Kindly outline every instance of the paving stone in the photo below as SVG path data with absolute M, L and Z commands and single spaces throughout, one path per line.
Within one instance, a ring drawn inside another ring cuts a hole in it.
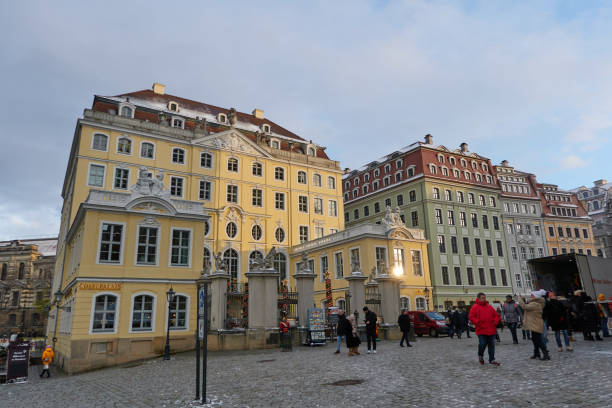
M 208 357 L 208 395 L 211 407 L 368 407 L 391 406 L 414 407 L 432 406 L 447 407 L 577 407 L 612 406 L 612 340 L 607 339 L 603 342 L 577 342 L 573 353 L 556 351 L 554 337 L 548 336 L 552 361 L 529 360 L 532 350 L 531 342 L 523 341 L 518 345 L 513 345 L 507 330 L 502 333 L 502 342 L 496 345 L 496 356 L 502 367 L 478 364 L 476 352 L 477 339 L 419 338 L 412 348 L 400 348 L 396 342 L 378 342 L 378 354 L 366 354 L 362 345 L 360 356 L 348 357 L 344 347 L 340 355 L 334 355 L 335 344 L 322 347 L 299 347 L 289 354 L 273 350 L 210 353 Z M 168 361 L 153 359 L 136 366 L 110 368 L 73 376 L 62 375 L 53 370 L 51 379 L 38 379 L 38 366 L 32 367 L 29 384 L 0 385 L 0 399 L 2 407 L 161 407 L 195 407 L 194 353 L 181 353 Z M 350 382 L 364 381 L 354 385 L 330 385 L 337 381 Z

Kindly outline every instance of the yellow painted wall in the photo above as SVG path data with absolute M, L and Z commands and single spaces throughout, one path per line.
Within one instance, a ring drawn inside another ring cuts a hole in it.
M 549 255 L 553 255 L 553 248 L 557 248 L 558 254 L 562 254 L 562 248 L 565 248 L 569 254 L 571 249 L 574 249 L 577 254 L 579 249 L 583 249 L 583 253 L 587 255 L 587 250 L 591 250 L 592 255 L 596 255 L 596 248 L 592 228 L 592 224 L 589 222 L 580 222 L 575 220 L 557 219 L 545 219 L 544 222 L 547 246 Z M 558 227 L 563 227 L 564 237 L 560 238 L 558 235 Z M 575 238 L 574 228 L 578 228 L 580 233 L 580 239 Z M 571 228 L 572 234 L 571 238 L 567 238 L 566 228 Z M 549 227 L 554 227 L 554 236 L 550 236 Z M 588 238 L 584 238 L 583 229 L 587 229 Z

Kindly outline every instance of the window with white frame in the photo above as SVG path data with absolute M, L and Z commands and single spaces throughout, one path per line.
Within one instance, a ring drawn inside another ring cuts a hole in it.
M 253 225 L 251 232 L 252 236 L 254 240 L 258 241 L 262 238 L 263 232 L 261 226 L 256 224 L 257 225 Z
M 200 155 L 200 167 L 205 168 L 212 168 L 212 154 L 208 152 L 201 152 Z
M 262 163 L 258 162 L 253 162 L 252 165 L 252 175 L 260 177 L 263 175 L 263 167 Z
M 171 176 L 170 191 L 170 195 L 176 197 L 182 197 L 183 195 L 183 189 L 184 181 L 183 177 Z
M 307 177 L 306 172 L 302 171 L 298 171 L 297 176 L 297 182 L 301 184 L 306 184 L 307 182 Z
M 102 223 L 101 229 L 99 253 L 98 259 L 100 263 L 121 263 L 121 258 L 123 231 L 123 225 L 121 224 Z
M 322 178 L 320 174 L 316 173 L 313 176 L 313 186 L 320 187 L 321 187 L 322 183 Z
M 234 172 L 238 172 L 238 160 L 235 158 L 229 158 L 227 162 L 227 171 Z
M 335 277 L 338 278 L 343 278 L 344 274 L 343 257 L 343 256 L 342 252 L 338 252 L 334 254 L 335 268 Z
M 217 118 L 218 122 L 223 123 L 227 123 L 227 115 L 223 113 L 218 113 Z
M 308 241 L 309 237 L 309 235 L 308 226 L 299 226 L 299 242 L 302 243 Z
M 101 134 L 94 134 L 93 136 L 92 149 L 97 150 L 103 151 L 107 151 L 108 147 L 108 136 Z
M 159 229 L 156 227 L 139 226 L 137 248 L 136 265 L 154 265 L 157 263 L 158 241 L 158 235 Z
M 315 226 L 315 238 L 322 238 L 324 235 L 324 227 Z
M 169 330 L 183 330 L 187 328 L 187 321 L 188 317 L 187 312 L 187 297 L 183 295 L 175 295 L 174 299 L 169 305 Z
M 316 214 L 323 215 L 323 200 L 320 198 L 314 198 L 314 213 Z
M 286 209 L 285 208 L 285 195 L 284 193 L 276 192 L 275 195 L 275 209 L 282 210 Z
M 199 183 L 199 199 L 202 200 L 211 200 L 211 182 L 206 180 L 200 180 Z
M 275 179 L 278 180 L 284 180 L 284 169 L 281 167 L 276 167 L 274 173 Z
M 178 104 L 175 102 L 169 102 L 168 105 L 168 109 L 171 111 L 178 112 Z
M 303 212 L 308 212 L 308 197 L 306 196 L 300 196 L 302 195 L 298 196 L 298 211 Z
M 92 319 L 92 333 L 115 332 L 116 330 L 116 326 L 118 303 L 118 297 L 110 294 L 101 294 L 94 297 L 94 309 Z
M 114 188 L 116 189 L 128 190 L 129 176 L 129 169 L 117 168 L 115 169 Z
M 395 266 L 394 267 L 394 274 L 399 275 L 404 275 L 405 273 L 405 265 L 404 260 L 405 258 L 404 253 L 404 249 L 402 248 L 393 248 L 394 262 Z
M 381 274 L 385 271 L 382 269 L 385 268 L 387 264 L 387 255 L 386 248 L 384 247 L 375 247 L 376 272 L 377 274 Z
M 256 207 L 262 207 L 263 205 L 263 189 L 253 188 L 252 191 L 252 205 Z
M 238 186 L 234 185 L 227 185 L 226 196 L 226 201 L 230 203 L 237 203 L 238 201 Z
M 153 159 L 154 157 L 155 147 L 152 143 L 146 142 L 141 143 L 140 155 L 142 158 L 146 158 Z
M 173 163 L 184 164 L 185 162 L 185 153 L 184 149 L 178 148 L 173 148 L 172 151 L 172 161 Z
M 228 272 L 230 275 L 230 279 L 233 281 L 237 281 L 239 274 L 239 261 L 238 252 L 231 248 L 225 251 L 223 256 L 223 260 L 227 262 Z
M 174 117 L 171 122 L 172 123 L 172 127 L 176 128 L 180 128 L 183 129 L 184 127 L 184 121 L 182 118 L 178 118 Z
M 331 176 L 328 176 L 327 181 L 327 187 L 330 189 L 336 189 L 336 181 L 335 177 Z
M 121 137 L 118 139 L 117 146 L 117 153 L 126 154 L 131 154 L 131 149 L 132 143 L 130 139 L 125 137 Z
M 235 238 L 237 234 L 237 227 L 236 223 L 230 221 L 230 222 L 227 223 L 226 228 L 226 233 L 229 238 Z
M 190 262 L 190 231 L 181 229 L 172 229 L 171 254 L 171 266 L 189 266 Z
M 400 297 L 400 310 L 410 310 L 410 298 L 408 297 Z
M 337 202 L 334 200 L 329 200 L 328 203 L 328 215 L 331 216 L 336 217 L 337 215 Z
M 120 116 L 131 118 L 133 118 L 133 113 L 134 113 L 133 109 L 129 106 L 122 106 L 120 110 Z
M 88 183 L 89 186 L 99 187 L 103 187 L 104 185 L 105 166 L 102 165 L 90 164 L 89 168 Z
M 275 237 L 277 241 L 277 242 L 281 243 L 284 242 L 285 238 L 285 232 L 283 228 L 278 227 L 275 231 Z
M 271 147 L 276 149 L 280 149 L 281 145 L 279 140 L 274 139 L 272 140 L 271 141 Z
M 153 320 L 154 306 L 154 297 L 150 295 L 138 295 L 133 298 L 132 307 L 132 316 L 131 331 L 152 331 L 154 319 Z
M 419 311 L 426 310 L 426 303 L 425 298 L 421 297 L 418 297 L 414 300 L 416 300 L 416 310 L 421 310 Z

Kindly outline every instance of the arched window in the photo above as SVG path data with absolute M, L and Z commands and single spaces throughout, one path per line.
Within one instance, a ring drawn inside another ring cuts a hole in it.
M 229 222 L 226 226 L 226 232 L 228 237 L 231 238 L 235 238 L 237 234 L 237 227 L 235 223 L 233 222 Z
M 230 248 L 225 251 L 222 258 L 226 261 L 231 280 L 237 280 L 239 275 L 238 272 L 239 272 L 238 259 L 238 254 L 236 250 Z
M 298 171 L 297 175 L 297 179 L 298 183 L 302 184 L 306 184 L 306 172 L 302 171 Z
M 170 303 L 169 308 L 169 319 L 170 317 L 169 326 L 170 330 L 183 330 L 187 328 L 187 297 L 183 295 L 175 295 L 174 301 Z
M 112 332 L 116 331 L 116 317 L 118 305 L 118 300 L 117 296 L 108 294 L 104 294 L 94 297 L 94 309 L 92 323 L 92 332 Z
M 202 152 L 200 156 L 200 166 L 204 168 L 211 168 L 212 166 L 212 156 L 210 153 L 206 152 Z
M 127 106 L 124 106 L 121 108 L 120 115 L 121 116 L 132 118 L 133 110 L 131 107 Z
M 252 167 L 252 174 L 256 176 L 262 176 L 263 174 L 263 167 L 261 163 L 257 162 L 253 162 Z
M 131 154 L 131 140 L 127 138 L 123 137 L 122 137 L 118 139 L 117 150 L 118 153 L 129 154 Z
M 108 146 L 108 136 L 101 134 L 94 134 L 93 138 L 92 147 L 95 150 L 106 151 Z
M 154 319 L 153 317 L 154 309 L 154 297 L 150 295 L 138 295 L 133 298 L 132 309 L 132 316 L 131 331 L 152 331 Z
M 321 187 L 322 181 L 321 175 L 319 174 L 314 174 L 313 177 L 313 185 L 319 187 Z
M 150 158 L 150 159 L 154 158 L 154 146 L 152 143 L 144 142 L 141 145 L 141 157 L 146 158 Z
M 335 177 L 329 176 L 328 177 L 327 182 L 329 190 L 330 189 L 336 189 L 336 181 Z
M 308 150 L 308 155 L 311 156 L 315 156 L 316 152 L 314 148 L 313 147 L 309 147 Z
M 25 265 L 22 261 L 22 263 L 20 263 L 18 273 L 18 279 L 20 280 L 24 279 L 25 271 Z
M 400 297 L 400 310 L 410 310 L 410 298 L 408 297 Z
M 7 279 L 7 270 L 8 266 L 5 262 L 2 266 L 2 272 L 1 270 L 0 281 L 1 279 L 3 281 Z
M 273 264 L 274 268 L 279 274 L 279 284 L 281 283 L 280 282 L 287 279 L 287 272 L 286 274 L 287 267 L 287 263 L 286 256 L 282 253 L 277 253 L 274 257 Z
M 209 266 L 212 267 L 211 260 L 211 254 L 209 249 L 205 247 L 204 246 L 203 255 L 203 269 L 207 269 Z

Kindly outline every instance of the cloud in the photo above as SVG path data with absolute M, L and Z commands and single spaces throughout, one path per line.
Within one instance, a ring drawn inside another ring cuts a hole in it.
M 591 163 L 589 161 L 575 155 L 567 155 L 569 156 L 561 157 L 560 164 L 563 169 L 575 169 L 585 167 Z

